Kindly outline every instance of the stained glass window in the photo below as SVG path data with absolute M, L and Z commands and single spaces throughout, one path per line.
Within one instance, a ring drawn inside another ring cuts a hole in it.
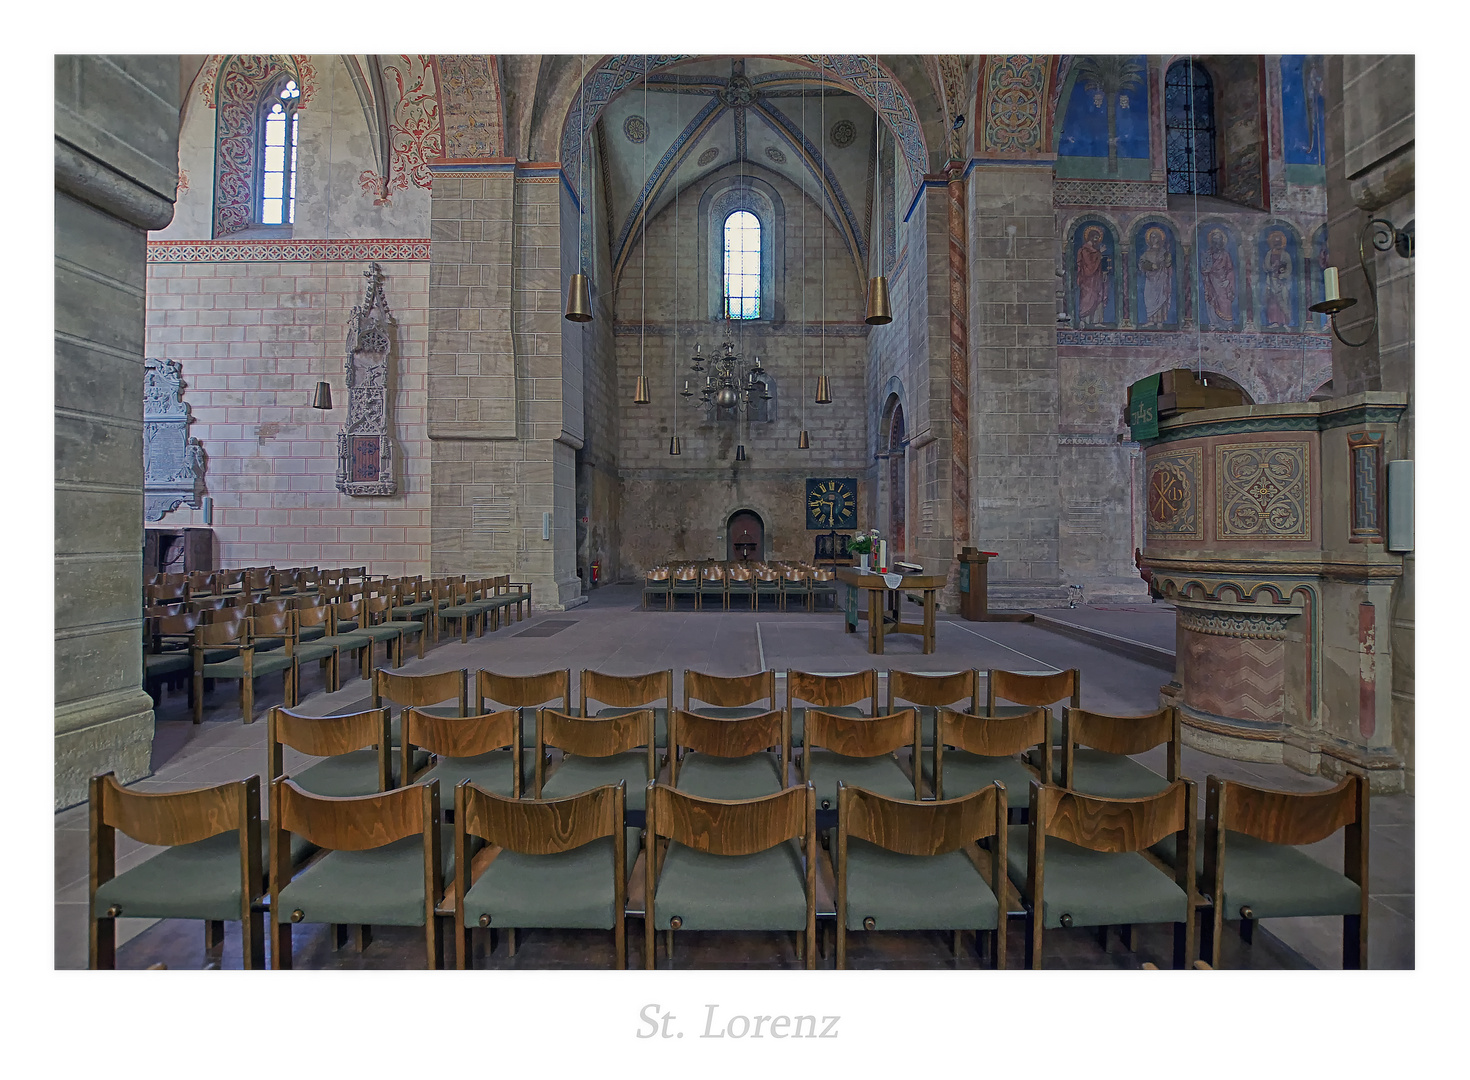
M 1165 101 L 1167 176 L 1169 193 L 1216 195 L 1217 180 L 1213 82 L 1203 65 L 1182 59 L 1171 65 L 1166 74 Z
M 761 246 L 761 227 L 758 218 L 747 210 L 736 210 L 726 218 L 724 226 L 724 273 L 725 317 L 732 319 L 758 319 L 760 314 Z
M 295 105 L 301 94 L 295 80 L 288 80 L 268 98 L 264 107 L 260 181 L 260 223 L 269 225 L 294 224 L 298 132 L 298 117 Z

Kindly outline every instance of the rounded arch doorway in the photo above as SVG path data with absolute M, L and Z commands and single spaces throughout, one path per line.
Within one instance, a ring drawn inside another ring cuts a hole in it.
M 744 562 L 764 560 L 765 555 L 765 528 L 763 520 L 754 510 L 742 509 L 732 513 L 727 522 L 726 530 L 727 542 L 727 560 Z

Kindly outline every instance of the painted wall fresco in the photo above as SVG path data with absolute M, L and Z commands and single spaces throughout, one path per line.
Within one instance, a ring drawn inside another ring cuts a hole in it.
M 1323 91 L 1324 73 L 1323 56 L 1281 56 L 1280 62 L 1284 160 L 1287 164 L 1323 166 L 1325 162 L 1325 103 Z
M 1118 319 L 1117 291 L 1115 287 L 1117 239 L 1111 224 L 1099 219 L 1085 219 L 1075 227 L 1069 264 L 1072 281 L 1073 310 L 1076 314 L 1076 325 L 1080 328 L 1116 326 Z
M 1135 255 L 1133 306 L 1134 320 L 1140 328 L 1174 329 L 1180 324 L 1180 308 L 1179 269 L 1181 262 L 1178 243 L 1174 230 L 1168 222 L 1157 219 L 1148 219 L 1135 226 L 1131 245 Z
M 1197 234 L 1198 316 L 1200 325 L 1207 329 L 1236 329 L 1240 327 L 1243 304 L 1241 299 L 1248 294 L 1248 285 L 1242 279 L 1238 245 L 1232 228 L 1219 222 L 1200 223 Z
M 1294 228 L 1273 222 L 1263 229 L 1257 241 L 1257 265 L 1259 269 L 1259 325 L 1266 330 L 1290 329 L 1300 325 L 1302 270 L 1300 247 Z
M 1150 155 L 1149 122 L 1149 100 L 1146 57 L 1140 56 L 1087 56 L 1077 58 L 1072 67 L 1075 77 L 1064 115 L 1057 150 L 1060 157 L 1104 159 L 1106 176 L 1120 175 L 1120 162 L 1130 159 L 1145 163 Z
M 1325 299 L 1325 287 L 1323 272 L 1331 264 L 1328 243 L 1328 227 L 1324 223 L 1313 233 L 1310 250 L 1311 256 L 1308 263 L 1306 276 L 1308 284 L 1308 307 Z M 1321 330 L 1328 329 L 1329 317 L 1323 314 L 1308 312 L 1307 317 L 1308 325 Z

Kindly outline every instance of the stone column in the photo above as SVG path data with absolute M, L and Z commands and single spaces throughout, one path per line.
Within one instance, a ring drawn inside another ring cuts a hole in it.
M 146 232 L 170 223 L 176 190 L 179 119 L 179 66 L 175 56 L 57 56 L 55 94 L 55 806 L 59 809 L 85 800 L 90 776 L 111 769 L 126 783 L 149 774 L 153 726 L 152 702 L 142 688 L 142 624 L 143 471 L 142 430 Z
M 1061 511 L 1057 445 L 1059 417 L 1055 293 L 1055 216 L 1052 203 L 1053 172 L 1051 162 L 976 165 L 970 176 L 970 315 L 968 332 L 971 355 L 969 424 L 970 438 L 971 544 L 1000 553 L 990 566 L 990 596 L 993 607 L 1013 607 L 1062 602 L 1067 598 L 1059 576 L 1058 523 Z

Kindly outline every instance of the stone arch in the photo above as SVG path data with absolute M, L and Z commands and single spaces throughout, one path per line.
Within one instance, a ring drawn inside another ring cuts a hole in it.
M 699 265 L 704 265 L 705 298 L 699 309 L 712 319 L 722 318 L 723 270 L 721 263 L 724 218 L 740 208 L 754 213 L 761 225 L 762 239 L 761 282 L 761 315 L 754 322 L 759 325 L 780 325 L 785 319 L 784 287 L 785 281 L 785 206 L 777 189 L 767 181 L 746 171 L 741 175 L 730 165 L 731 174 L 710 182 L 701 196 L 698 211 L 699 233 L 698 237 Z
M 879 482 L 882 532 L 888 537 L 894 554 L 907 554 L 908 483 L 907 448 L 909 442 L 900 384 L 898 388 L 888 390 L 881 413 L 878 431 Z M 891 389 L 897 381 L 895 377 L 889 383 Z
M 727 561 L 764 561 L 767 549 L 765 518 L 753 509 L 742 507 L 728 515 L 724 523 Z M 752 541 L 756 544 L 753 549 L 747 549 L 744 545 Z
M 728 551 L 729 541 L 729 523 L 734 516 L 742 512 L 747 512 L 756 516 L 762 522 L 764 537 L 764 551 L 759 558 L 764 559 L 774 550 L 776 531 L 773 526 L 776 517 L 769 507 L 764 506 L 758 500 L 738 499 L 724 504 L 719 518 L 720 524 L 720 535 Z

